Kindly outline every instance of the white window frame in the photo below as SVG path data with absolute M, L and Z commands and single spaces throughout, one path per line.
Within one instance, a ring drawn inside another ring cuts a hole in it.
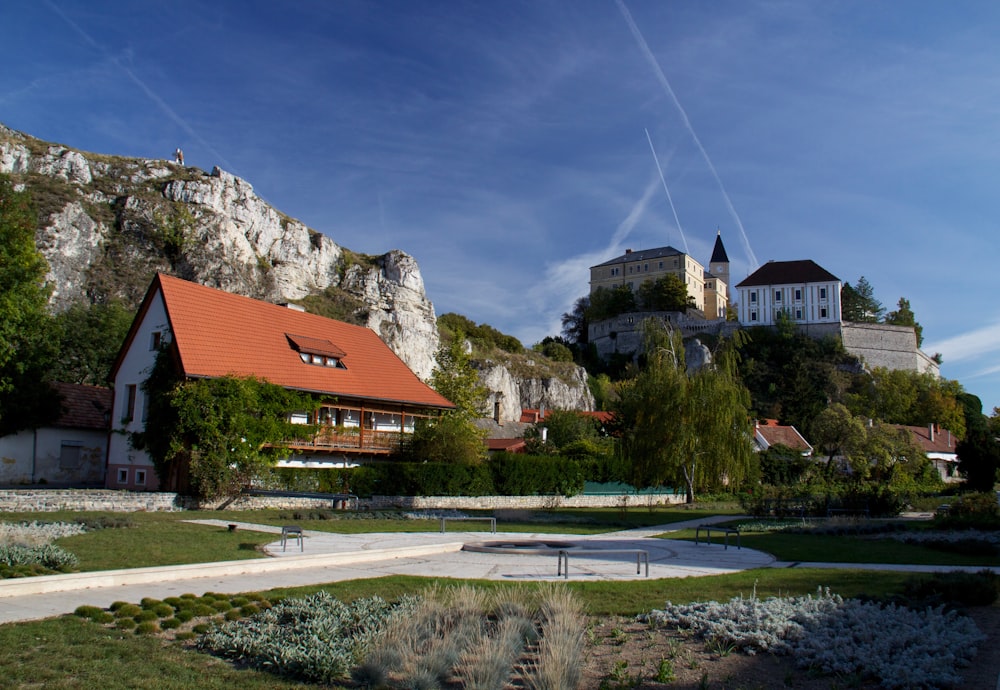
M 128 480 L 129 472 L 128 468 L 119 468 L 117 472 L 117 484 L 128 484 Z

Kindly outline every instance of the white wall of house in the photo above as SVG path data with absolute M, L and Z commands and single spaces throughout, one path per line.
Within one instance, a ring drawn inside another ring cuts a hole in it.
M 147 419 L 147 398 L 141 386 L 152 371 L 159 343 L 170 340 L 169 325 L 162 296 L 158 292 L 150 302 L 149 307 L 137 329 L 135 337 L 124 356 L 114 381 L 114 398 L 111 421 L 112 429 L 109 442 L 107 474 L 105 484 L 107 488 L 139 490 L 155 490 L 160 486 L 148 453 L 130 448 L 127 432 L 144 431 L 146 423 L 156 423 Z
M 746 326 L 767 326 L 776 324 L 779 312 L 785 312 L 795 324 L 839 323 L 841 318 L 841 308 L 840 297 L 841 283 L 837 281 L 815 283 L 743 286 L 738 288 L 739 293 L 738 310 L 740 323 Z
M 36 430 L 26 430 L 0 438 L 0 485 L 50 484 L 56 486 L 94 486 L 103 484 L 108 437 L 107 433 L 100 430 L 45 427 Z

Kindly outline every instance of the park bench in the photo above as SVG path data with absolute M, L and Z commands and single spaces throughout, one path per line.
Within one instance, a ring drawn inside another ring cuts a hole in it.
M 445 534 L 447 521 L 490 521 L 490 532 L 496 534 L 496 518 L 492 517 L 472 517 L 474 516 L 464 517 L 453 516 L 451 517 L 440 517 L 440 532 Z
M 648 551 L 640 549 L 579 549 L 575 548 L 571 550 L 559 550 L 557 557 L 557 577 L 561 575 L 567 580 L 569 576 L 569 558 L 571 554 L 575 556 L 594 555 L 621 554 L 632 554 L 636 556 L 636 571 L 637 575 L 641 573 L 641 563 L 645 561 L 645 576 L 649 577 L 649 564 Z
M 300 546 L 300 551 L 304 551 L 304 535 L 301 527 L 293 525 L 286 525 L 281 528 L 281 540 L 282 550 L 285 551 L 289 540 L 297 539 Z
M 739 528 L 733 527 L 714 525 L 699 525 L 696 529 L 696 536 L 695 543 L 697 546 L 700 542 L 700 535 L 703 530 L 706 534 L 705 544 L 710 544 L 711 535 L 712 531 L 724 533 L 724 537 L 725 549 L 728 549 L 729 543 L 729 534 L 736 534 L 737 548 L 741 549 L 740 534 Z

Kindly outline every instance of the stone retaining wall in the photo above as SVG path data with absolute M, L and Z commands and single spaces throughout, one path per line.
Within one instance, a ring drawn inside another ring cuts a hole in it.
M 297 497 L 245 496 L 212 503 L 201 504 L 173 493 L 139 492 L 104 490 L 19 490 L 0 490 L 0 512 L 50 512 L 60 510 L 129 512 L 140 511 L 175 511 L 189 509 L 220 509 L 243 510 L 263 509 L 304 510 L 328 510 L 346 508 L 341 502 L 330 499 Z M 662 494 L 648 495 L 615 494 L 611 495 L 543 496 L 416 497 L 382 496 L 360 499 L 360 509 L 377 510 L 405 509 L 410 510 L 445 509 L 468 510 L 575 508 L 664 505 L 684 502 L 684 495 Z

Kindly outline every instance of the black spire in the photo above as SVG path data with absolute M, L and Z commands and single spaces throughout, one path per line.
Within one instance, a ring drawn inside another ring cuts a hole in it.
M 711 264 L 722 263 L 729 263 L 729 259 L 721 238 L 721 230 L 719 230 L 717 236 L 710 261 Z

